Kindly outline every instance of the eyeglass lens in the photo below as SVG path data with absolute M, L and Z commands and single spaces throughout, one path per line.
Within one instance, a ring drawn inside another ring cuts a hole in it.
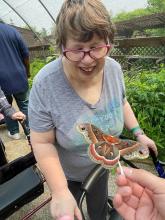
M 100 47 L 94 48 L 88 51 L 82 51 L 78 50 L 68 51 L 65 52 L 65 55 L 69 60 L 74 61 L 79 61 L 84 58 L 84 56 L 88 53 L 89 56 L 90 54 L 90 57 L 94 59 L 98 59 L 104 57 L 107 53 L 109 48 L 106 46 L 102 47 Z

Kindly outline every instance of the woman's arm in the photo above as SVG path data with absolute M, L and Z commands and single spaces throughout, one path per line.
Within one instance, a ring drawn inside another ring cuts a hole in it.
M 67 185 L 67 181 L 60 162 L 58 155 L 58 153 L 54 145 L 55 139 L 54 129 L 46 132 L 39 133 L 32 130 L 31 133 L 31 142 L 32 144 L 35 157 L 42 172 L 46 179 L 46 181 L 48 185 L 52 195 L 51 208 L 51 213 L 53 217 L 53 218 L 57 219 L 62 216 L 67 215 L 71 216 L 71 220 L 76 216 L 78 220 L 81 220 L 81 216 L 75 200 L 69 190 Z
M 125 128 L 126 128 L 131 131 L 132 131 L 135 136 L 137 140 L 138 141 L 150 148 L 154 151 L 156 155 L 158 154 L 156 145 L 154 141 L 145 135 L 143 131 L 140 127 L 138 122 L 130 105 L 127 100 L 124 104 L 123 110 L 124 112 L 124 122 Z
M 40 132 L 31 131 L 31 142 L 33 147 L 33 151 L 39 166 L 41 169 L 46 179 L 50 189 L 52 193 L 67 188 L 67 182 L 62 168 L 59 159 L 57 151 L 54 145 L 55 138 L 54 131 L 55 130 L 51 130 L 47 132 L 38 133 Z
M 129 131 L 130 130 L 135 127 L 139 125 L 134 113 L 129 103 L 127 102 L 129 101 L 125 101 L 124 106 L 124 119 L 125 129 L 126 127 Z

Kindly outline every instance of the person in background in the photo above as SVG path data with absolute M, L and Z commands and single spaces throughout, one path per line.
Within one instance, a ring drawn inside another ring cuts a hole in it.
M 11 118 L 13 120 L 19 120 L 24 121 L 26 118 L 26 116 L 20 111 L 17 112 L 8 102 L 0 86 L 0 113 L 2 113 L 7 117 Z M 6 164 L 8 162 L 6 156 L 5 152 L 5 148 L 1 139 L 1 136 L 0 138 L 0 166 L 2 166 Z
M 118 176 L 116 181 L 118 186 L 118 189 L 114 197 L 113 202 L 115 208 L 122 217 L 126 220 L 139 220 L 143 219 L 150 220 L 150 219 L 155 220 L 165 220 L 165 211 L 164 207 L 165 201 L 165 180 L 152 174 L 147 171 L 140 169 L 136 169 L 123 167 L 125 176 L 121 175 Z M 118 169 L 118 175 L 120 172 Z
M 29 66 L 29 52 L 27 47 L 21 36 L 18 31 L 14 28 L 0 21 L 0 85 L 9 103 L 12 105 L 13 99 L 14 97 L 20 111 L 22 111 L 26 116 L 26 120 L 25 122 L 28 128 L 28 98 L 29 94 L 28 83 L 28 77 L 30 77 Z M 7 126 L 9 138 L 18 139 L 20 138 L 19 130 L 19 126 L 17 121 L 13 121 L 10 117 L 6 117 L 5 120 Z
M 67 218 L 73 220 L 75 216 L 78 220 L 82 219 L 77 203 L 81 194 L 81 185 L 89 173 L 97 165 L 88 157 L 89 135 L 84 131 L 86 138 L 80 133 L 78 128 L 83 123 L 88 123 L 93 124 L 99 128 L 105 133 L 118 136 L 122 133 L 124 126 L 133 132 L 139 141 L 157 152 L 155 143 L 148 137 L 142 131 L 126 97 L 122 70 L 119 64 L 113 59 L 108 56 L 113 44 L 114 30 L 109 13 L 104 6 L 99 0 L 65 0 L 59 13 L 56 20 L 56 44 L 62 54 L 55 61 L 51 62 L 41 69 L 34 80 L 29 99 L 29 122 L 31 133 L 31 140 L 35 157 L 46 179 L 52 195 L 51 206 L 51 213 L 54 219 Z M 100 176 L 87 195 L 87 208 L 89 216 L 91 220 L 106 220 L 107 216 L 108 182 L 108 171 Z
M 6 124 L 5 123 L 4 115 L 0 113 L 0 125 L 2 124 Z
M 20 111 L 16 111 L 8 102 L 2 90 L 1 89 L 0 87 L 0 113 L 3 113 L 6 117 L 10 117 L 13 120 L 24 120 L 26 119 L 26 115 L 25 115 Z

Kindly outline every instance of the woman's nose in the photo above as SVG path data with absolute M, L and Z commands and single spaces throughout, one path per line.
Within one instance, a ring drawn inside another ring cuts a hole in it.
M 81 61 L 81 62 L 86 63 L 90 63 L 94 61 L 94 60 L 90 55 L 89 51 L 87 51 L 84 56 L 82 60 Z

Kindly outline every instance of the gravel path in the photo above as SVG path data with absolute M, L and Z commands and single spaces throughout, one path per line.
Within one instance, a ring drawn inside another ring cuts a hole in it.
M 26 154 L 30 151 L 27 141 L 24 134 L 23 133 L 21 129 L 21 139 L 19 140 L 13 140 L 7 137 L 7 131 L 5 126 L 0 126 L 0 135 L 5 145 L 6 149 L 7 157 L 10 161 Z M 31 202 L 20 209 L 7 219 L 8 220 L 19 220 L 27 213 L 39 204 L 41 203 L 50 196 L 48 188 L 46 184 L 45 185 L 45 192 L 39 197 Z M 52 219 L 49 212 L 49 205 L 46 205 L 45 207 L 40 210 L 34 215 L 32 219 L 35 220 L 39 220 L 43 219 L 44 220 L 48 220 Z M 112 197 L 116 191 L 115 176 L 114 172 L 110 172 L 109 182 L 108 185 L 109 189 L 109 193 Z M 139 164 L 138 162 L 137 166 L 141 168 L 145 169 L 155 174 L 155 170 L 153 166 L 145 164 Z M 17 186 L 20 187 L 22 186 Z

